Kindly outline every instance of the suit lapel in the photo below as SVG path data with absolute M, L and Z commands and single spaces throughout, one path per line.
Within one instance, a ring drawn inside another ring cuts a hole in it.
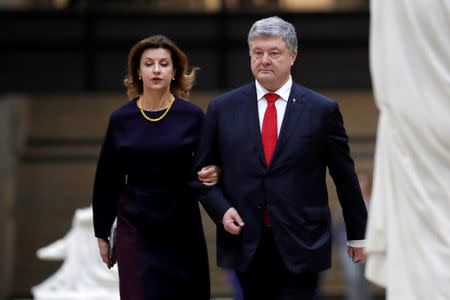
M 273 156 L 271 160 L 270 167 L 280 154 L 282 150 L 289 138 L 296 129 L 299 123 L 295 121 L 298 120 L 303 109 L 305 105 L 303 95 L 304 97 L 304 92 L 302 88 L 294 83 L 293 83 L 287 105 L 281 128 Z
M 257 154 L 262 165 L 266 168 L 266 164 L 265 159 L 264 152 L 262 144 L 262 139 L 260 129 L 257 99 L 255 83 L 251 84 L 245 93 L 245 98 L 242 102 L 244 103 L 243 110 L 244 115 L 246 122 L 246 127 L 249 131 L 249 135 L 250 139 L 255 146 Z

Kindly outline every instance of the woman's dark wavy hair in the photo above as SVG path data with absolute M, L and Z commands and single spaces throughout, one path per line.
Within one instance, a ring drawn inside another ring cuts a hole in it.
M 134 45 L 130 51 L 128 57 L 128 73 L 124 81 L 125 87 L 126 85 L 128 97 L 132 99 L 139 96 L 143 93 L 143 84 L 141 79 L 140 81 L 138 73 L 140 66 L 141 55 L 144 51 L 150 48 L 154 49 L 163 48 L 170 51 L 174 69 L 176 73 L 175 78 L 171 83 L 170 90 L 173 95 L 185 99 L 189 97 L 189 93 L 192 87 L 197 72 L 199 68 L 192 68 L 191 72 L 187 73 L 188 65 L 188 61 L 187 57 L 173 41 L 162 35 L 154 35 L 142 40 Z

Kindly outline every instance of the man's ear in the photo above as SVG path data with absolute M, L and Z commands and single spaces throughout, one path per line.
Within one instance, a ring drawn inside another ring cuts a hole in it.
M 298 52 L 296 49 L 291 55 L 291 66 L 293 65 L 296 59 Z

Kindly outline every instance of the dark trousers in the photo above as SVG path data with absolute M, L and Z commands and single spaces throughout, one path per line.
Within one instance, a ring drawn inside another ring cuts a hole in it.
M 295 274 L 286 269 L 279 253 L 270 227 L 264 226 L 263 235 L 253 259 L 248 268 L 245 272 L 236 272 L 243 290 L 245 300 L 316 300 L 318 297 L 318 273 L 307 272 L 298 274 Z

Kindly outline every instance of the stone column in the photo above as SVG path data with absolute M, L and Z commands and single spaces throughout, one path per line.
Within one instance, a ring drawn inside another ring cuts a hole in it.
M 20 154 L 25 135 L 24 127 L 25 123 L 20 121 L 25 119 L 25 100 L 16 95 L 1 95 L 0 98 L 0 246 L 0 300 L 5 300 L 10 298 L 9 291 L 11 285 L 12 273 L 14 261 L 15 226 L 13 211 L 16 195 L 16 191 L 17 173 L 19 164 Z

